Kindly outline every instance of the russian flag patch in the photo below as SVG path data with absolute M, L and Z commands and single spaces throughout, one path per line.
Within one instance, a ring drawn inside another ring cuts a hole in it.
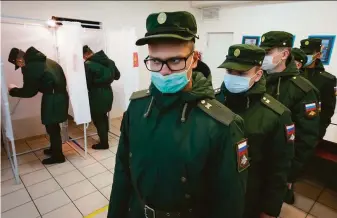
M 307 117 L 310 118 L 315 117 L 317 113 L 317 107 L 316 103 L 307 103 L 309 104 L 305 104 L 305 112 Z
M 335 88 L 334 86 L 335 96 L 337 96 L 337 85 Z
M 245 139 L 237 144 L 237 156 L 238 172 L 241 172 L 249 167 L 250 165 L 248 157 L 248 147 L 247 140 Z
M 293 125 L 287 125 L 285 126 L 287 141 L 290 142 L 294 142 L 295 138 L 295 124 L 291 124 Z

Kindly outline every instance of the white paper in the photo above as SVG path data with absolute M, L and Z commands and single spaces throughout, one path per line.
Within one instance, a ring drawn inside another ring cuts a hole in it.
M 57 41 L 60 63 L 64 71 L 66 76 L 68 89 L 69 93 L 70 101 L 74 115 L 74 120 L 77 125 L 87 123 L 91 121 L 88 93 L 85 73 L 83 57 L 82 53 L 83 45 L 81 38 L 81 34 L 84 34 L 80 23 L 76 22 L 63 22 L 63 24 L 57 31 Z

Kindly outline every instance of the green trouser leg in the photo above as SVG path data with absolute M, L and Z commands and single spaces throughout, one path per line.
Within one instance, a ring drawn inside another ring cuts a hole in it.
M 97 130 L 98 135 L 100 139 L 100 145 L 103 147 L 109 147 L 108 140 L 109 123 L 107 114 L 105 112 L 104 114 L 96 115 L 92 116 L 92 119 L 95 126 Z
M 61 157 L 63 156 L 62 149 L 62 142 L 60 130 L 60 126 L 58 123 L 56 124 L 45 125 L 48 135 L 49 133 L 51 148 L 50 146 L 52 158 L 53 157 Z

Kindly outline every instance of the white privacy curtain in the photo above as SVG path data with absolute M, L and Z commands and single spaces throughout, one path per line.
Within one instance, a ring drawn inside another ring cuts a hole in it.
M 80 23 L 76 22 L 63 22 L 63 24 L 56 32 L 59 56 L 60 63 L 65 73 L 67 81 L 67 85 L 69 93 L 70 101 L 74 115 L 74 120 L 77 125 L 87 123 L 91 121 L 88 93 L 85 73 L 83 57 L 82 52 L 82 47 L 81 34 L 84 34 Z
M 1 66 L 0 70 L 1 76 L 1 122 L 3 130 L 7 138 L 11 141 L 15 140 L 14 139 L 12 126 L 10 110 L 9 106 L 8 95 L 7 86 L 5 76 L 3 69 L 3 64 L 1 60 Z
M 139 67 L 133 67 L 133 59 L 134 53 L 138 53 L 138 49 L 135 43 L 137 38 L 136 33 L 134 28 L 127 28 L 129 29 L 115 30 L 107 30 L 106 32 L 107 54 L 111 59 L 115 61 L 116 65 L 121 73 L 121 77 L 118 81 L 114 81 L 112 85 L 114 93 L 114 100 L 113 107 L 111 113 L 111 117 L 121 116 L 122 114 L 127 108 L 129 104 L 129 98 L 133 92 L 139 90 Z

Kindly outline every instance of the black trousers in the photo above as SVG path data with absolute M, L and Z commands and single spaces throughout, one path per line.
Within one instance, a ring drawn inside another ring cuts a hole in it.
M 108 117 L 107 113 L 103 113 L 105 114 L 98 114 L 92 115 L 92 120 L 97 130 L 98 135 L 100 139 L 100 142 L 101 146 L 105 147 L 109 147 L 108 141 L 108 137 L 109 125 Z
M 60 126 L 57 122 L 57 124 L 53 124 L 45 125 L 47 132 L 50 138 L 51 147 L 50 148 L 52 152 L 52 157 L 56 157 L 63 156 L 62 150 L 62 146 L 61 131 Z

